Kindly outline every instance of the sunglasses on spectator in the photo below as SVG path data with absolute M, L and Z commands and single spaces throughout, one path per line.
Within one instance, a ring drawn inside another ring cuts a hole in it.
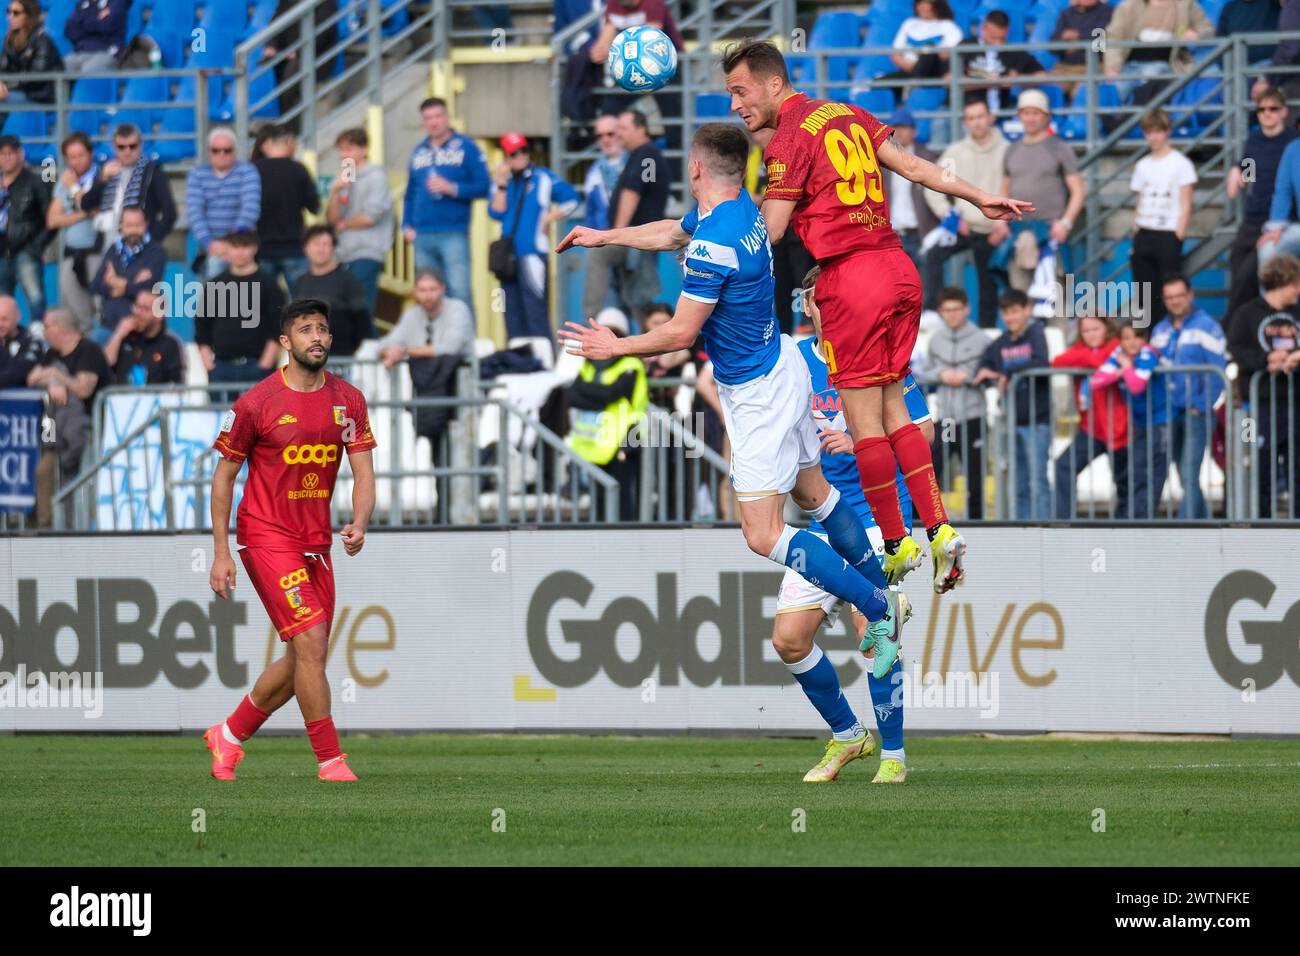
M 1260 106 L 1256 108 L 1256 113 L 1275 112 L 1282 112 L 1284 108 L 1280 106 L 1272 105 L 1274 106 Z
M 134 150 L 139 149 L 142 144 L 138 141 L 129 143 L 114 142 L 115 149 L 123 151 Z
M 508 153 L 507 156 L 512 158 L 516 156 L 523 155 L 527 155 L 528 152 L 527 149 L 520 149 Z
M 210 152 L 217 154 L 230 154 L 234 152 L 234 147 L 220 147 L 214 146 L 210 148 Z

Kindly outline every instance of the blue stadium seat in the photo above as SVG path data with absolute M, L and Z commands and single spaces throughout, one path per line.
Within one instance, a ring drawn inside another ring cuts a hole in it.
M 1220 119 L 1223 111 L 1223 92 L 1224 80 L 1222 76 L 1202 76 L 1191 80 L 1175 94 L 1170 105 L 1170 116 L 1175 128 L 1175 135 L 1183 136 L 1193 134 Z M 1199 103 L 1199 108 L 1190 109 Z
M 270 96 L 276 85 L 274 69 L 254 73 L 249 84 L 248 99 L 250 106 L 260 102 L 268 97 L 271 97 L 251 114 L 253 119 L 277 119 L 280 114 L 278 98 Z M 228 123 L 233 121 L 235 113 L 234 95 L 235 95 L 234 83 L 231 81 L 229 94 L 222 102 L 214 117 L 220 122 Z M 255 68 L 261 60 L 263 50 L 257 49 L 250 58 L 250 69 Z
M 37 143 L 35 139 L 49 136 L 53 127 L 53 114 L 42 111 L 16 111 L 0 115 L 0 126 L 5 134 L 17 136 L 22 141 L 27 162 L 38 166 L 46 157 L 55 155 L 57 148 L 53 143 Z
M 971 28 L 978 19 L 977 12 L 980 6 L 980 0 L 950 0 L 950 6 L 953 12 L 954 21 L 966 35 L 970 33 Z
M 180 79 L 170 99 L 172 103 L 181 104 L 172 108 L 163 108 L 156 111 L 159 119 L 159 133 L 190 134 L 191 140 L 160 140 L 155 143 L 153 152 L 161 162 L 177 162 L 195 158 L 195 145 L 192 137 L 196 129 L 195 113 L 196 81 L 194 76 L 185 76 Z
M 49 0 L 48 6 L 43 4 L 46 10 L 46 16 L 44 27 L 61 54 L 65 56 L 72 51 L 72 45 L 64 35 L 64 27 L 69 16 L 79 0 Z
M 386 38 L 397 35 L 409 25 L 410 21 L 409 8 L 405 5 L 390 14 L 388 10 L 405 0 L 381 0 L 381 11 L 382 35 Z
M 726 94 L 712 93 L 696 94 L 695 105 L 696 118 L 703 119 L 716 119 L 725 118 L 730 115 L 730 97 Z
M 1087 120 L 1086 113 L 1081 112 L 1075 115 L 1066 116 L 1058 124 L 1058 131 L 1063 138 L 1069 140 L 1085 140 L 1087 136 Z M 1098 111 L 1102 113 L 1116 110 L 1122 105 L 1117 87 L 1110 83 L 1098 83 Z M 1083 110 L 1091 99 L 1087 83 L 1079 83 L 1072 102 L 1073 107 Z M 1098 134 L 1104 132 L 1099 126 Z
M 241 34 L 247 25 L 249 18 L 248 6 L 246 0 L 203 0 L 203 10 L 198 24 L 208 30 L 214 29 Z
M 119 123 L 133 123 L 140 128 L 146 140 L 151 136 L 158 118 L 155 104 L 169 102 L 168 82 L 163 77 L 133 77 L 127 81 L 123 88 L 115 121 Z M 152 152 L 153 144 L 146 142 L 143 150 L 147 154 Z
M 820 14 L 816 19 L 809 37 L 809 49 L 819 49 L 853 47 L 861 45 L 861 24 L 857 14 L 849 11 L 834 11 Z
M 896 105 L 894 92 L 890 89 L 883 88 L 855 92 L 851 97 L 850 102 L 880 118 L 887 118 L 895 111 Z
M 917 117 L 917 138 L 923 142 L 927 142 L 931 139 L 932 123 L 931 118 L 921 118 L 920 113 L 925 112 L 934 112 L 943 108 L 947 98 L 947 90 L 942 88 L 919 88 L 911 91 L 906 100 L 905 104 Z
M 230 69 L 234 62 L 234 52 L 237 40 L 235 33 L 211 29 L 207 34 L 204 49 L 192 51 L 186 64 L 189 68 L 212 69 Z M 210 76 L 208 80 L 208 105 L 210 118 L 216 121 L 225 121 L 222 117 L 223 108 L 228 96 L 232 94 L 230 77 Z
M 145 26 L 147 18 L 146 12 L 152 13 L 152 8 L 155 0 L 133 0 L 128 12 L 128 16 L 126 36 L 128 41 L 146 31 Z
M 188 34 L 195 25 L 195 17 L 196 11 L 194 3 L 183 0 L 164 0 L 153 6 L 149 24 L 150 30 L 159 29 L 178 30 Z
M 1029 42 L 1043 44 L 1050 42 L 1051 35 L 1054 30 L 1058 11 L 1049 11 L 1039 7 L 1038 16 L 1029 35 Z M 1033 55 L 1048 71 L 1058 62 L 1059 58 L 1057 54 L 1048 50 L 1033 50 Z
M 813 91 L 817 78 L 817 63 L 815 57 L 794 55 L 786 58 L 787 67 L 790 74 L 791 83 L 797 88 Z
M 278 5 L 278 0 L 254 0 L 252 19 L 265 19 L 268 23 L 274 18 Z
M 74 82 L 69 101 L 72 105 L 86 104 L 93 108 L 69 110 L 68 125 L 71 130 L 78 130 L 85 133 L 93 139 L 101 138 L 104 129 L 113 122 L 117 97 L 117 81 L 104 78 L 83 78 Z
M 162 54 L 162 64 L 165 68 L 176 69 L 182 67 L 189 52 L 191 37 L 189 32 L 176 29 L 170 29 L 149 25 L 145 32 L 159 47 Z

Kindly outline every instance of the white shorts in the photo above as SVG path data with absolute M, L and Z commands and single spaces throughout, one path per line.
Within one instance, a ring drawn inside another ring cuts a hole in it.
M 789 613 L 797 611 L 821 609 L 829 621 L 834 618 L 840 599 L 834 595 L 808 582 L 803 576 L 787 567 L 778 594 L 776 614 Z M 877 526 L 871 525 L 867 529 L 869 539 L 878 557 L 883 559 L 884 553 L 883 535 Z M 813 532 L 824 541 L 828 541 L 828 536 L 820 532 Z
M 739 385 L 717 384 L 732 455 L 730 481 L 740 501 L 753 500 L 791 492 L 800 470 L 819 463 L 821 451 L 818 430 L 811 417 L 812 386 L 809 370 L 793 340 L 783 333 L 780 337 L 780 355 L 775 365 L 767 374 Z

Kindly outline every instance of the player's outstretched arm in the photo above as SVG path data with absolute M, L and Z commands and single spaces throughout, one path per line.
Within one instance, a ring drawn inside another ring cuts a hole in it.
M 224 599 L 229 599 L 236 582 L 236 569 L 229 547 L 229 525 L 236 479 L 242 465 L 223 457 L 218 462 L 212 481 L 210 505 L 214 543 L 214 559 L 210 574 L 210 586 L 213 592 Z
M 564 341 L 569 352 L 596 361 L 625 356 L 651 356 L 687 348 L 696 341 L 702 326 L 712 312 L 715 304 L 698 302 L 683 295 L 679 298 L 675 314 L 671 320 L 653 331 L 640 335 L 620 338 L 611 330 L 590 318 L 586 326 L 570 321 L 556 333 Z
M 761 210 L 765 220 L 769 243 L 776 244 L 782 238 L 792 219 L 796 203 L 791 200 L 765 199 L 762 204 Z
M 665 219 L 639 226 L 604 230 L 597 230 L 582 226 L 574 227 L 556 247 L 556 252 L 561 253 L 572 247 L 590 248 L 611 245 L 623 246 L 646 251 L 673 251 L 681 248 L 689 242 L 690 235 L 680 228 L 680 219 Z
M 372 516 L 376 500 L 375 477 L 373 465 L 373 451 L 367 450 L 349 454 L 348 461 L 354 478 L 352 496 L 353 520 L 342 529 L 341 535 L 345 551 L 349 556 L 354 556 L 363 548 L 367 528 Z
M 1020 220 L 1026 213 L 1034 212 L 1034 206 L 1028 202 L 989 194 L 948 170 L 942 169 L 933 163 L 898 147 L 892 140 L 885 140 L 876 150 L 877 159 L 882 166 L 903 176 L 907 179 L 925 187 L 972 203 L 988 218 L 996 220 Z

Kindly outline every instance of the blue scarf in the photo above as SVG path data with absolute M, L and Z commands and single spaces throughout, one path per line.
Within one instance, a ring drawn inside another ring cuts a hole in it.
M 133 247 L 127 246 L 123 239 L 119 238 L 115 244 L 115 248 L 124 268 L 129 268 L 132 262 L 142 250 L 151 240 L 150 234 L 146 231 L 138 244 Z

